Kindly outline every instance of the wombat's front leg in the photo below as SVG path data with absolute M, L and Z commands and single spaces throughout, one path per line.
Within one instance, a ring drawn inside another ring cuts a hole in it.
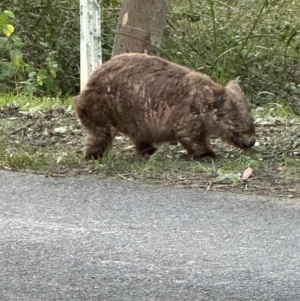
M 210 140 L 208 136 L 204 135 L 200 135 L 196 137 L 183 137 L 179 140 L 182 145 L 187 151 L 188 155 L 192 157 L 194 159 L 200 159 L 207 156 L 216 156 L 215 152 L 213 150 L 210 145 Z
M 110 128 L 100 127 L 99 126 L 92 129 L 93 130 L 89 129 L 87 131 L 87 135 L 85 140 L 84 149 L 84 155 L 85 159 L 97 159 L 102 157 L 104 153 L 111 145 L 114 137 Z

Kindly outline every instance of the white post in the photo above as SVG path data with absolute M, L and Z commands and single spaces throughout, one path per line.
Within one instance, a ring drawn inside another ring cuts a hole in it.
M 101 17 L 100 0 L 80 0 L 80 66 L 80 85 L 81 91 L 85 86 L 89 77 L 96 67 L 102 64 L 101 34 Z

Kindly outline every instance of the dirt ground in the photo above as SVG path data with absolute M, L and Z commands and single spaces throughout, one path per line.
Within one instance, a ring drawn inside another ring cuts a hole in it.
M 196 188 L 207 190 L 229 191 L 233 192 L 259 194 L 300 199 L 300 118 L 275 118 L 270 116 L 256 117 L 257 143 L 253 150 L 245 152 L 218 140 L 211 140 L 218 157 L 214 159 L 207 158 L 199 162 L 184 158 L 184 151 L 180 145 L 163 144 L 153 160 L 148 162 L 137 156 L 128 139 L 122 136 L 116 137 L 110 158 L 97 162 L 87 162 L 83 160 L 81 151 L 83 139 L 83 132 L 74 115 L 72 107 L 66 108 L 46 109 L 38 108 L 27 111 L 22 111 L 18 108 L 13 106 L 0 107 L 0 168 L 8 170 L 42 173 L 51 176 L 61 176 L 91 174 L 100 177 L 116 177 L 135 182 L 149 183 L 157 185 L 170 185 L 189 189 Z M 246 179 L 242 181 L 243 172 L 250 166 L 250 174 L 246 175 Z

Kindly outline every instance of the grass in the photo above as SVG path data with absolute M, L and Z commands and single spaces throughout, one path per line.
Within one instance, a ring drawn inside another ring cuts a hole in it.
M 162 144 L 153 156 L 147 160 L 138 156 L 126 137 L 120 136 L 116 137 L 113 148 L 101 159 L 87 162 L 83 159 L 82 152 L 83 132 L 75 117 L 71 104 L 71 99 L 41 99 L 24 96 L 1 95 L 0 100 L 0 165 L 1 169 L 43 174 L 47 175 L 62 176 L 89 174 L 100 177 L 116 177 L 130 181 L 191 188 L 196 187 L 207 190 L 225 190 L 266 194 L 300 197 L 300 187 L 298 179 L 300 168 L 300 141 L 299 136 L 300 118 L 293 114 L 289 107 L 285 104 L 274 103 L 254 110 L 257 126 L 258 144 L 251 150 L 246 152 L 235 148 L 217 139 L 212 140 L 214 148 L 219 156 L 215 158 L 206 158 L 200 161 L 196 161 L 185 158 L 185 152 L 180 145 Z M 254 172 L 247 181 L 241 180 L 242 173 L 250 166 Z
M 11 106 L 9 105 L 15 106 L 21 109 L 28 110 L 37 109 L 39 108 L 50 109 L 54 107 L 71 105 L 72 101 L 71 98 L 56 98 L 44 97 L 42 98 L 36 97 L 29 95 L 20 94 L 16 95 L 8 94 L 0 94 L 0 108 L 6 106 Z

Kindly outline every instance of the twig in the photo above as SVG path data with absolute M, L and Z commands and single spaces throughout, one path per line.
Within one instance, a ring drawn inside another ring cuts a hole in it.
M 129 173 L 123 174 L 118 174 L 118 176 L 124 179 L 129 180 L 129 178 L 125 177 L 133 174 L 135 173 L 133 172 Z M 132 180 L 131 178 L 130 180 Z
M 205 191 L 211 190 L 210 189 L 212 185 L 212 183 L 210 180 L 209 183 L 206 187 L 206 190 Z
M 29 128 L 33 125 L 35 124 L 35 119 L 34 121 L 28 124 L 27 125 L 12 131 L 7 134 L 8 135 L 14 135 L 18 133 L 23 131 L 27 131 L 28 129 Z
M 39 140 L 38 141 L 32 140 L 30 140 L 28 141 L 30 145 L 44 147 L 48 145 L 51 145 L 56 143 L 60 140 L 56 138 L 56 139 Z

